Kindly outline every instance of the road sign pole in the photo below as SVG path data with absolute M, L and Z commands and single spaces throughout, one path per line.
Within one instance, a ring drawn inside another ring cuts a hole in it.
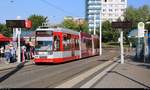
M 20 40 L 21 28 L 16 28 L 17 31 L 18 29 L 18 50 L 17 48 L 18 52 L 18 58 L 17 62 L 20 63 L 21 61 L 21 54 L 20 50 L 21 52 L 20 44 Z
M 120 30 L 120 40 L 121 38 L 120 42 L 121 52 L 121 64 L 124 64 L 124 53 L 123 40 L 123 32 L 124 31 Z
M 18 54 L 17 58 L 17 62 L 20 63 L 21 61 L 21 54 L 20 41 L 21 28 L 28 28 L 28 29 L 32 27 L 32 22 L 29 20 L 20 20 L 20 16 L 17 16 L 17 20 L 6 20 L 6 25 L 7 27 L 16 28 L 14 29 L 13 30 L 13 40 L 14 42 L 17 36 L 17 42 L 18 40 L 17 45 L 18 43 L 17 48 L 17 56 Z M 14 32 L 15 30 L 16 34 L 15 36 Z

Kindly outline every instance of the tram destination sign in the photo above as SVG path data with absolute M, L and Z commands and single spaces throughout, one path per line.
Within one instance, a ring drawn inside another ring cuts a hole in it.
M 128 21 L 124 21 L 124 22 L 119 21 L 117 22 L 112 22 L 112 28 L 121 29 L 127 29 L 132 27 L 132 22 Z
M 24 28 L 25 26 L 25 20 L 6 20 L 6 23 L 7 27 L 16 28 Z
M 16 28 L 26 28 L 30 29 L 32 26 L 32 22 L 29 20 L 6 20 L 6 25 L 7 27 Z

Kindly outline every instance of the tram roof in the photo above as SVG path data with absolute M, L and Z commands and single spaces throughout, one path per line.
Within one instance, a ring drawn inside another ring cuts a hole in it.
M 66 33 L 79 35 L 80 32 L 75 31 L 70 29 L 62 28 L 39 28 L 35 31 L 43 31 L 41 30 L 46 31 L 50 31 L 61 32 Z

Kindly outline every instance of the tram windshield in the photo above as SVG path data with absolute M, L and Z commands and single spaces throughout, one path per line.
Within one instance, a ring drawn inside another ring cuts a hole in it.
M 53 41 L 37 41 L 36 43 L 35 50 L 37 51 L 41 50 L 44 51 L 42 50 L 47 51 L 52 51 L 52 45 L 53 47 L 52 42 Z

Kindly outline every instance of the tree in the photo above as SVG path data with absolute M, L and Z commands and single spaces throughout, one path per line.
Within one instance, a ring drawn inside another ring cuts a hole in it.
M 70 20 L 64 20 L 62 24 L 64 28 L 72 29 L 75 30 L 80 31 L 77 29 L 79 29 L 78 25 L 72 20 L 68 19 Z
M 84 32 L 88 32 L 88 25 L 87 21 L 83 20 L 78 19 L 80 20 L 67 19 L 62 22 L 62 27 L 74 30 L 80 32 L 80 31 Z
M 5 24 L 0 24 L 0 33 L 8 37 L 11 37 L 12 35 L 12 29 L 11 28 L 7 28 Z
M 149 19 L 150 21 L 150 7 L 148 5 L 144 5 L 144 6 L 137 8 L 133 8 L 132 6 L 128 7 L 125 13 L 124 14 L 124 15 L 126 19 L 127 20 L 132 21 L 133 25 L 131 29 L 137 29 L 137 24 L 140 22 L 144 22 L 144 23 L 148 21 Z M 150 28 L 148 28 L 149 29 L 150 31 Z
M 44 16 L 40 15 L 34 15 L 36 14 L 29 16 L 29 18 L 28 19 L 32 21 L 32 30 L 35 30 L 44 23 L 46 23 L 48 20 L 48 18 Z
M 89 31 L 88 26 L 88 22 L 85 20 L 83 21 L 82 22 L 78 24 L 80 28 L 81 31 L 83 32 L 87 32 L 88 34 Z
M 111 22 L 107 21 L 106 21 L 102 23 L 102 36 L 103 42 L 107 42 L 116 41 L 118 40 L 118 35 L 119 35 L 117 30 L 114 30 L 112 27 Z

